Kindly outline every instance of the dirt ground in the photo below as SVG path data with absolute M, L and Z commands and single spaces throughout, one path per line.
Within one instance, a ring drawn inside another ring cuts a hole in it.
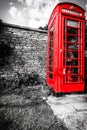
M 30 85 L 29 82 L 23 82 L 23 78 L 20 78 L 20 80 L 16 79 L 16 76 L 14 82 L 10 82 L 13 80 L 11 78 L 9 81 L 5 79 L 0 79 L 0 130 L 68 130 L 65 125 L 63 121 L 59 119 L 54 116 L 52 111 L 50 107 L 46 102 L 47 96 L 48 87 L 44 84 L 38 83 Z M 29 81 L 30 79 L 29 77 L 25 79 L 25 80 Z M 21 85 L 19 84 L 21 79 L 22 79 L 22 81 Z

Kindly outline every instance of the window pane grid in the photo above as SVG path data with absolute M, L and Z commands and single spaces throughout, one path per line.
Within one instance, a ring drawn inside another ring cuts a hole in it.
M 63 59 L 63 69 L 64 67 L 63 74 L 63 82 L 65 83 L 70 82 L 68 83 L 72 82 L 70 83 L 75 82 L 82 82 L 82 77 L 81 79 L 82 71 L 82 54 L 81 54 L 83 50 L 82 49 L 82 26 L 81 22 L 76 21 L 68 19 L 65 18 L 64 21 L 64 44 Z

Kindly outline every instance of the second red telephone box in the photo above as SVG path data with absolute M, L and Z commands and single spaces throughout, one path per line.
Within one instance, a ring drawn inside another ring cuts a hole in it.
M 63 92 L 69 92 L 84 91 L 84 39 L 85 15 L 85 10 L 77 5 L 76 5 L 72 3 L 59 3 L 54 9 L 50 17 L 48 24 L 48 34 L 47 53 L 46 74 L 46 79 L 47 85 L 51 86 L 54 91 L 54 92 L 58 93 Z

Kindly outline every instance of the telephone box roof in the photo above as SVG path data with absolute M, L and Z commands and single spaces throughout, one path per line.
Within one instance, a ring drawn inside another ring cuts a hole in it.
M 74 3 L 70 2 L 61 2 L 57 4 L 54 8 L 50 16 L 48 23 L 49 23 L 51 17 L 54 12 L 59 5 L 62 6 L 60 5 L 67 4 L 71 4 L 78 7 L 80 9 L 84 11 L 85 13 L 85 9 L 78 5 Z
M 67 2 L 68 4 L 68 2 L 71 3 L 75 4 L 81 7 L 85 10 L 86 10 L 86 0 L 58 0 L 58 4 L 59 3 Z

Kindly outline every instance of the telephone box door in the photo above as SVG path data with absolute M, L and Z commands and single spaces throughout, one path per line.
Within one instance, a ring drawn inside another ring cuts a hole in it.
M 84 36 L 83 31 L 84 33 L 83 29 L 84 27 L 83 20 L 80 20 L 75 18 L 75 19 L 70 17 L 62 16 L 63 23 L 62 26 L 63 31 L 62 40 L 63 40 L 62 45 L 62 47 L 63 51 L 62 56 L 63 61 L 62 59 L 63 64 L 62 62 L 63 72 L 63 78 L 61 78 L 62 82 L 64 83 L 81 83 L 83 82 L 84 72 L 84 44 L 82 43 L 84 43 L 83 39 L 84 41 L 83 34 Z M 79 84 L 78 85 L 79 88 Z

